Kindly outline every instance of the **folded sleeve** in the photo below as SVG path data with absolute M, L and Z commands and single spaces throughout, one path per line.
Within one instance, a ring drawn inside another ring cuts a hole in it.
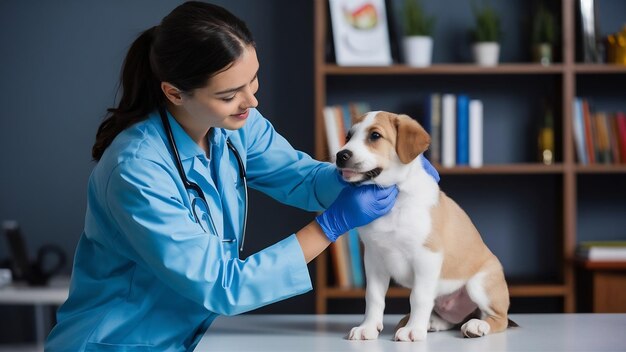
M 194 220 L 191 212 L 180 198 L 180 194 L 172 175 L 164 166 L 149 160 L 134 159 L 120 163 L 112 172 L 106 188 L 106 203 L 118 233 L 109 244 L 129 258 L 153 273 L 160 280 L 177 292 L 202 305 L 208 310 L 223 315 L 235 315 L 311 290 L 311 282 L 305 260 L 295 234 L 243 260 L 229 258 L 223 249 L 221 239 L 215 234 L 205 233 Z

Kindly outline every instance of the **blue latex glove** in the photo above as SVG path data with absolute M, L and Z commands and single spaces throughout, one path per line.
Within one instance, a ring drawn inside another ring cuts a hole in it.
M 398 192 L 396 185 L 386 188 L 382 188 L 376 185 L 365 185 L 363 186 L 348 186 L 343 189 L 336 199 L 326 211 L 316 217 L 316 220 L 329 240 L 333 242 L 341 235 L 354 228 L 365 225 L 390 211 L 394 205 Z
M 423 156 L 421 157 L 422 161 L 422 164 L 426 172 L 438 183 L 441 180 L 437 171 L 427 159 Z

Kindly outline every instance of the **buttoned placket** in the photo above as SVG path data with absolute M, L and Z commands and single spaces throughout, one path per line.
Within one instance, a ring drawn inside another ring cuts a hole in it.
M 214 181 L 220 196 L 221 207 L 223 211 L 223 228 L 224 232 L 223 243 L 225 251 L 235 258 L 238 257 L 238 247 L 240 226 L 238 225 L 239 215 L 239 211 L 237 201 L 237 195 L 235 186 L 236 174 L 232 167 L 232 159 L 234 157 L 229 150 L 226 143 L 226 137 L 221 129 L 212 130 L 209 136 L 209 143 L 211 147 L 209 165 L 211 173 L 214 177 Z

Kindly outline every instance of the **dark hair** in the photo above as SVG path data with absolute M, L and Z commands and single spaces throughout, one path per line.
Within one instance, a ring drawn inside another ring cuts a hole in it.
M 182 91 L 187 92 L 206 86 L 209 78 L 225 69 L 241 56 L 245 46 L 250 45 L 254 46 L 252 35 L 244 22 L 223 8 L 213 4 L 191 1 L 179 6 L 163 19 L 160 25 L 151 28 L 142 33 L 131 46 L 124 61 L 121 78 L 122 96 L 117 107 L 108 109 L 109 113 L 98 129 L 92 151 L 93 160 L 100 160 L 105 150 L 119 133 L 131 125 L 145 119 L 150 112 L 165 105 L 165 97 L 161 90 L 160 83 L 164 81 L 170 83 Z

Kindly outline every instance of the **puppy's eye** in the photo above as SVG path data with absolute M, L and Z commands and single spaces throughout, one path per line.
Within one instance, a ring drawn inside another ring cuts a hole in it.
M 372 132 L 369 137 L 370 141 L 375 141 L 381 138 L 382 136 L 377 132 Z
M 348 140 L 350 140 L 352 136 L 352 132 L 348 132 L 348 134 L 346 136 L 345 141 L 346 143 L 350 141 Z

